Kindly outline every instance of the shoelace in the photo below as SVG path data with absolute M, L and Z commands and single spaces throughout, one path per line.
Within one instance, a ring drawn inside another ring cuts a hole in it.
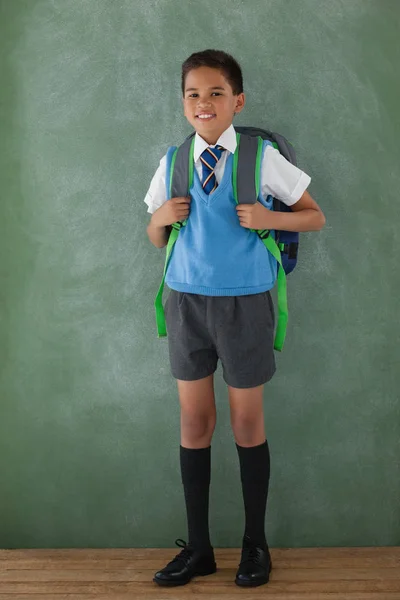
M 255 564 L 260 564 L 260 553 L 257 547 L 251 547 L 247 548 L 243 548 L 243 557 L 240 563 L 240 566 L 247 562 L 252 562 Z
M 186 566 L 186 562 L 192 557 L 193 551 L 187 544 L 184 540 L 180 539 L 175 540 L 175 545 L 181 548 L 183 548 L 179 554 L 177 554 L 170 564 L 174 563 L 179 561 L 184 563 Z

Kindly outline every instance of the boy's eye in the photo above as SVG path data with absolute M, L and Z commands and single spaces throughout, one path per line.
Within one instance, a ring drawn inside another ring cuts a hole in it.
M 188 98 L 193 98 L 198 97 L 198 93 L 191 93 L 193 94 L 189 94 Z M 218 96 L 222 94 L 219 92 L 212 92 L 211 96 L 212 95 L 215 95 Z

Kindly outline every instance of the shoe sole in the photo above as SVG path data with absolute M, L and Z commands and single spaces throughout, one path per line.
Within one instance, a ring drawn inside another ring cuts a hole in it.
M 175 581 L 161 580 L 154 577 L 152 581 L 159 585 L 165 587 L 173 587 L 182 586 L 188 584 L 194 577 L 201 576 L 205 576 L 210 575 L 216 573 L 217 569 L 217 568 L 212 569 L 214 570 L 210 570 L 206 572 L 198 572 L 194 573 L 191 577 L 186 580 L 182 581 Z
M 272 565 L 270 565 L 269 572 L 267 576 L 262 579 L 258 579 L 253 582 L 250 580 L 247 582 L 242 581 L 237 579 L 235 579 L 235 584 L 239 586 L 240 587 L 257 587 L 265 584 L 269 582 L 269 576 L 271 572 L 272 568 Z

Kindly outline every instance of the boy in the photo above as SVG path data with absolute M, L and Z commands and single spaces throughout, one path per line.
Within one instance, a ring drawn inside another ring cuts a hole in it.
M 264 145 L 259 203 L 235 205 L 232 186 L 232 159 L 237 143 L 232 121 L 245 105 L 241 68 L 234 58 L 222 51 L 206 50 L 191 55 L 182 65 L 182 86 L 184 114 L 196 132 L 194 151 L 194 178 L 189 197 L 166 198 L 166 156 L 161 161 L 145 199 L 152 215 L 147 231 L 150 241 L 158 248 L 166 246 L 172 223 L 188 220 L 181 230 L 168 267 L 166 281 L 171 291 L 166 303 L 166 317 L 172 375 L 177 379 L 181 413 L 180 463 L 186 505 L 189 539 L 188 544 L 178 539 L 175 543 L 184 549 L 165 568 L 155 574 L 154 581 L 161 586 L 185 585 L 194 576 L 215 573 L 216 567 L 208 526 L 211 442 L 216 420 L 213 379 L 219 358 L 222 364 L 224 379 L 228 386 L 232 428 L 239 457 L 246 523 L 242 546 L 242 555 L 235 581 L 240 586 L 257 586 L 268 582 L 271 563 L 264 527 L 270 469 L 269 450 L 265 432 L 263 409 L 263 386 L 276 372 L 273 349 L 274 317 L 270 290 L 275 283 L 276 268 L 261 240 L 251 229 L 302 231 L 320 230 L 326 221 L 322 212 L 306 190 L 311 178 L 290 163 L 269 145 Z M 271 195 L 291 206 L 292 212 L 272 212 Z

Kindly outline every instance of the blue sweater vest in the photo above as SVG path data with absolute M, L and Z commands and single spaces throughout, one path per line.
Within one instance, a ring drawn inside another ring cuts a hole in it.
M 166 276 L 166 283 L 172 290 L 209 296 L 239 296 L 260 293 L 271 289 L 275 285 L 277 269 L 276 261 L 267 250 L 257 234 L 241 226 L 237 215 L 232 182 L 233 155 L 229 153 L 222 180 L 216 190 L 210 196 L 204 192 L 195 167 L 193 177 L 193 184 L 190 190 L 191 201 L 190 212 L 186 225 L 181 230 L 173 250 Z M 259 201 L 269 209 L 273 209 L 271 196 L 266 201 L 260 196 Z M 167 175 L 170 171 L 170 165 L 167 165 Z

